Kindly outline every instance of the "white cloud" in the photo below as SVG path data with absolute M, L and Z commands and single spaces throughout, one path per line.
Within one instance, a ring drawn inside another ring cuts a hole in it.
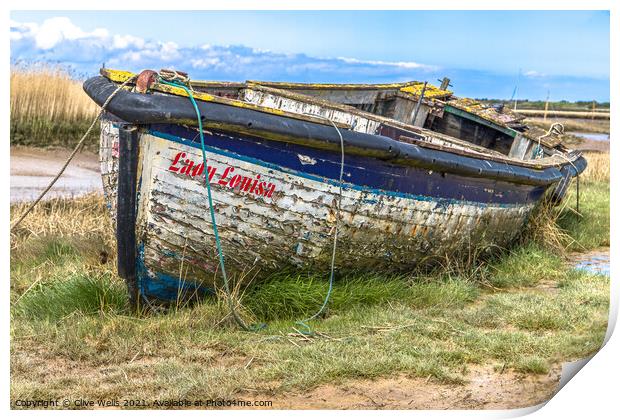
M 112 44 L 114 48 L 119 49 L 125 49 L 130 47 L 143 48 L 146 42 L 141 38 L 130 35 L 113 35 L 112 40 Z
M 190 61 L 192 65 L 193 68 L 202 69 L 203 69 L 216 66 L 220 64 L 221 62 L 219 58 L 215 57 L 216 58 L 198 59 L 193 59 Z
M 524 76 L 530 78 L 536 78 L 545 77 L 546 75 L 537 71 L 533 70 L 529 70 L 529 71 L 524 72 Z
M 376 60 L 361 60 L 353 58 L 343 57 L 339 57 L 339 59 L 345 62 L 351 64 L 365 64 L 381 66 L 389 66 L 398 67 L 406 69 L 421 69 L 434 70 L 436 67 L 414 62 L 402 62 L 404 61 L 395 62 Z
M 68 17 L 57 17 L 44 20 L 41 24 L 10 21 L 11 58 L 13 62 L 54 62 L 69 66 L 81 73 L 94 74 L 102 63 L 106 65 L 133 71 L 138 71 L 149 68 L 155 70 L 172 67 L 182 70 L 191 70 L 191 77 L 227 80 L 247 80 L 245 79 L 350 82 L 380 82 L 400 80 L 415 80 L 416 76 L 426 78 L 429 71 L 434 71 L 434 67 L 411 61 L 400 61 L 396 62 L 350 58 L 325 58 L 289 53 L 277 53 L 267 49 L 252 48 L 239 45 L 219 45 L 201 44 L 191 47 L 182 47 L 173 41 L 146 40 L 130 34 L 110 34 L 107 29 L 99 28 L 89 32 L 77 26 Z
M 56 17 L 54 18 L 46 19 L 41 25 L 31 24 L 31 29 L 27 36 L 33 37 L 38 48 L 45 50 L 50 49 L 54 47 L 65 40 L 69 41 L 92 38 L 95 39 L 103 39 L 109 36 L 108 31 L 102 28 L 98 28 L 91 32 L 86 32 L 72 23 L 70 19 L 65 17 Z

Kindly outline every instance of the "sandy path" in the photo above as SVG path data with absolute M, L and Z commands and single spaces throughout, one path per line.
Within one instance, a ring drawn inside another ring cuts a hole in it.
M 529 407 L 548 401 L 556 393 L 560 378 L 561 368 L 556 364 L 548 374 L 522 374 L 511 371 L 498 371 L 490 366 L 479 366 L 471 367 L 462 385 L 452 384 L 442 384 L 435 381 L 409 377 L 402 375 L 390 378 L 381 378 L 373 380 L 347 380 L 338 385 L 332 384 L 322 385 L 308 392 L 267 395 L 250 395 L 248 399 L 272 400 L 274 409 L 503 409 L 511 409 Z
M 16 146 L 10 149 L 10 199 L 11 203 L 34 200 L 58 172 L 70 154 L 70 150 L 48 150 L 36 148 Z M 91 152 L 82 152 L 77 154 L 62 176 L 45 198 L 62 197 L 72 197 L 95 191 L 102 192 L 102 184 L 100 174 L 98 156 Z

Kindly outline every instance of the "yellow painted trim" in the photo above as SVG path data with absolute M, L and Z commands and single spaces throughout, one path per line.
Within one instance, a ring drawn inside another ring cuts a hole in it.
M 424 94 L 424 98 L 430 99 L 435 98 L 444 97 L 448 97 L 452 95 L 452 91 L 442 90 L 437 87 L 433 85 L 427 84 Z M 417 83 L 401 88 L 400 91 L 412 95 L 419 97 L 421 94 L 423 87 L 423 83 Z
M 192 91 L 194 99 L 202 101 L 222 104 L 239 108 L 249 109 L 260 112 L 312 122 L 324 125 L 332 125 L 329 121 L 319 118 L 289 112 L 278 109 L 259 106 L 253 104 L 238 100 L 220 97 L 202 92 Z M 101 74 L 110 80 L 117 83 L 121 83 L 134 76 L 134 73 L 118 70 L 106 69 L 102 69 Z M 151 88 L 152 90 L 177 96 L 188 97 L 187 93 L 184 89 L 159 83 L 155 83 Z M 334 122 L 339 128 L 350 129 L 350 126 L 342 123 Z
M 246 83 L 282 89 L 305 89 L 309 90 L 318 89 L 348 89 L 369 90 L 392 89 L 398 89 L 418 83 L 414 81 L 401 83 L 379 84 L 342 84 L 320 83 L 303 83 L 281 82 L 260 81 L 248 80 Z

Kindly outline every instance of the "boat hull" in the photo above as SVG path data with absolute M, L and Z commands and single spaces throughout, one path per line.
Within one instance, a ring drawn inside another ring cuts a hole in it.
M 343 271 L 374 270 L 406 272 L 424 263 L 510 245 L 520 232 L 531 212 L 553 184 L 546 186 L 525 185 L 481 178 L 468 177 L 396 164 L 370 157 L 346 156 L 341 210 L 338 218 L 340 154 L 335 152 L 240 135 L 206 132 L 206 155 L 215 213 L 228 272 L 239 280 L 260 277 L 289 266 L 320 271 L 328 269 L 334 230 L 337 222 L 339 227 L 336 268 Z M 136 208 L 135 228 L 136 282 L 141 296 L 163 302 L 210 293 L 217 285 L 218 260 L 202 167 L 202 150 L 195 130 L 168 124 L 143 127 L 137 134 L 138 149 L 135 204 Z M 102 122 L 101 158 L 104 189 L 111 212 L 115 216 L 118 161 L 119 122 L 106 120 Z

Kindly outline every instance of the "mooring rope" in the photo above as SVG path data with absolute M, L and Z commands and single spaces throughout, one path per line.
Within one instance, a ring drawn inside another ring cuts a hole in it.
M 544 150 L 541 146 L 541 140 L 551 135 L 564 135 L 564 128 L 563 124 L 555 122 L 557 123 L 553 123 L 544 135 L 538 136 L 537 141 L 537 147 L 534 152 L 534 159 L 536 159 L 544 157 Z
M 241 319 L 236 310 L 229 284 L 224 261 L 224 257 L 217 225 L 207 167 L 206 149 L 203 130 L 201 114 L 192 92 L 185 84 L 190 80 L 185 78 L 183 83 L 173 75 L 174 79 L 168 81 L 165 77 L 169 75 L 165 73 L 163 77 L 160 73 L 159 79 L 161 83 L 183 89 L 187 94 L 193 106 L 197 116 L 199 134 L 201 142 L 203 165 L 205 176 L 205 185 L 207 189 L 208 201 L 211 220 L 219 259 L 219 263 L 221 268 L 223 281 L 227 298 L 227 303 L 235 321 L 242 329 L 248 331 L 256 329 L 261 327 L 251 328 Z M 173 72 L 177 75 L 179 73 Z
M 60 170 L 49 184 L 32 204 L 28 208 L 16 222 L 11 226 L 10 230 L 11 232 L 18 227 L 27 216 L 38 204 L 41 200 L 51 189 L 62 175 L 70 163 L 82 146 L 88 136 L 112 99 L 116 94 L 128 84 L 134 80 L 137 76 L 132 76 L 117 87 L 115 91 L 110 95 L 102 105 L 99 112 L 92 122 L 90 126 L 75 147 L 72 152 L 63 165 Z
M 318 311 L 313 315 L 305 319 L 296 322 L 296 324 L 302 326 L 303 330 L 300 332 L 306 335 L 311 335 L 313 334 L 312 330 L 307 323 L 322 314 L 326 308 L 330 299 L 333 288 L 335 265 L 335 260 L 337 247 L 338 231 L 341 216 L 342 191 L 344 170 L 344 159 L 345 155 L 344 150 L 344 141 L 341 132 L 335 123 L 330 119 L 321 115 L 307 114 L 309 115 L 325 119 L 331 123 L 336 130 L 340 139 L 341 151 L 341 156 L 339 180 L 339 196 L 337 206 L 337 214 L 335 222 L 331 260 L 329 284 L 328 290 L 322 305 Z

